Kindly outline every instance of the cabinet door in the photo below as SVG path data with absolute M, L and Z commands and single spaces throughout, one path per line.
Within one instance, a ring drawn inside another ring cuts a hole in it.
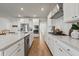
M 15 52 L 13 51 L 15 51 L 19 48 L 18 45 L 20 44 L 17 43 L 15 44 L 12 46 L 11 46 L 4 51 L 4 56 L 9 56 Z
M 22 40 L 16 43 L 13 45 L 5 50 L 4 52 L 4 56 L 15 56 L 16 55 L 16 56 L 18 55 L 19 56 L 19 55 L 24 55 L 24 39 L 22 39 Z M 22 52 L 21 51 L 22 51 Z M 21 53 L 20 53 L 21 52 Z
M 79 3 L 75 3 L 75 12 L 74 16 L 75 16 L 79 17 Z
M 21 46 L 20 44 L 18 56 L 24 56 L 24 40 L 23 38 L 20 42 Z
M 65 21 L 67 19 L 69 19 L 74 16 L 75 12 L 75 4 L 73 3 L 64 3 L 63 5 L 64 17 Z
M 62 47 L 64 48 L 66 52 L 70 54 L 72 56 L 79 56 L 79 51 L 77 50 L 73 47 L 63 43 L 61 43 Z
M 67 51 L 62 47 L 63 46 L 59 44 L 61 44 L 60 41 L 56 40 L 55 39 L 54 48 L 54 55 L 57 56 L 70 56 L 69 52 L 68 54 Z
M 46 40 L 47 42 L 47 44 L 52 54 L 54 53 L 54 49 L 53 51 L 54 47 L 54 38 L 55 40 L 54 36 L 52 39 L 52 35 L 48 35 L 48 39 Z
M 18 47 L 11 55 L 12 56 L 24 56 L 24 39 L 23 39 L 19 42 L 17 43 L 20 43 Z
M 78 12 L 77 8 L 78 9 L 77 7 L 79 6 L 75 3 L 64 3 L 63 5 L 64 17 L 64 22 L 72 22 L 76 20 L 74 20 L 75 16 L 79 15 L 78 14 L 77 12 Z
M 3 56 L 3 51 L 0 51 L 0 56 Z
M 62 47 L 55 45 L 55 49 L 54 52 L 55 50 L 54 55 L 57 56 L 70 56 Z
M 24 48 L 21 48 L 17 49 L 17 50 L 13 52 L 14 53 L 9 56 L 24 56 Z

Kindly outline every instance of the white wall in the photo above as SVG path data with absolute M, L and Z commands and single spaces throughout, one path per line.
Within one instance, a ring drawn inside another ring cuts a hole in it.
M 56 28 L 60 28 L 64 33 L 68 35 L 69 31 L 70 27 L 71 29 L 72 24 L 70 23 L 65 23 L 63 19 L 63 17 L 61 17 L 57 19 L 52 19 L 52 26 L 54 26 L 55 24 Z
M 10 23 L 9 19 L 5 18 L 0 18 L 0 30 L 7 29 L 11 28 L 10 27 Z

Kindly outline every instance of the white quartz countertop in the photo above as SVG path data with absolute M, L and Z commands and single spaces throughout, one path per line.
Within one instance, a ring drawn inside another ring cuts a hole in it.
M 12 34 L 0 35 L 0 51 L 3 50 L 4 50 L 11 45 L 18 41 L 22 39 L 26 36 L 30 34 L 32 32 L 29 32 L 25 34 L 24 33 L 20 33 Z
M 74 48 L 75 50 L 76 48 L 79 52 L 79 39 L 75 39 L 71 37 L 67 36 L 63 36 L 55 35 L 49 34 L 52 36 L 50 37 L 55 37 L 56 39 L 61 41 L 66 44 Z

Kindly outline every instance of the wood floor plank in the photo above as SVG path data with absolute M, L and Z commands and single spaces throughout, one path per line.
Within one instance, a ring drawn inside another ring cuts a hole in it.
M 38 37 L 36 38 L 34 38 L 32 45 L 28 53 L 28 56 L 51 56 L 51 54 L 47 46 L 43 40 L 42 40 Z

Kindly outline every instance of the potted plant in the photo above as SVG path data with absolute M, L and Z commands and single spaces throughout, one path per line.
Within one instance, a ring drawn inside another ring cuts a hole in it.
M 71 33 L 71 37 L 74 38 L 79 38 L 79 26 L 76 24 L 72 24 L 71 30 L 72 28 L 73 32 Z

